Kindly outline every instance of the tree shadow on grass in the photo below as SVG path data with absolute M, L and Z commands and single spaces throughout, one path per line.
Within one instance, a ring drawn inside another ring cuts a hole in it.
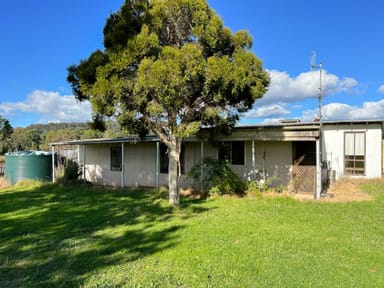
M 66 187 L 55 185 L 43 185 L 30 190 L 26 189 L 19 190 L 12 188 L 0 193 L 0 287 L 73 287 L 80 286 L 92 272 L 113 265 L 119 265 L 177 246 L 180 230 L 188 225 L 185 220 L 207 210 L 195 201 L 183 201 L 182 207 L 170 207 L 163 196 L 146 190 L 112 190 L 83 185 Z M 178 209 L 176 217 L 174 209 Z

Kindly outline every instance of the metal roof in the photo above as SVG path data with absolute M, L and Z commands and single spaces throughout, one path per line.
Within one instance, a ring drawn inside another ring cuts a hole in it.
M 254 129 L 260 131 L 272 130 L 276 129 L 281 130 L 291 130 L 295 131 L 306 130 L 314 130 L 319 129 L 319 124 L 321 123 L 317 121 L 313 122 L 302 122 L 298 120 L 294 119 L 287 119 L 289 120 L 282 121 L 278 123 L 264 124 L 244 124 L 235 126 L 235 130 L 249 130 Z M 156 135 L 151 134 L 141 139 L 140 137 L 135 135 L 123 137 L 109 138 L 86 139 L 78 140 L 73 140 L 51 143 L 50 142 L 50 146 L 69 145 L 78 145 L 101 144 L 135 143 L 140 142 L 155 142 L 160 140 Z M 350 125 L 373 124 L 379 124 L 384 125 L 384 120 L 344 120 L 340 121 L 322 121 L 322 125 L 326 126 L 335 125 Z M 197 137 L 193 137 L 188 140 L 195 140 Z
M 89 139 L 73 140 L 58 142 L 48 144 L 51 146 L 68 145 L 77 145 L 98 144 L 104 144 L 123 143 L 127 143 L 148 142 L 152 142 L 159 141 L 158 136 L 154 136 L 150 135 L 152 136 L 147 136 L 142 139 L 139 138 L 141 137 L 135 136 L 120 137 L 112 138 L 101 138 Z
M 283 119 L 278 122 L 274 123 L 268 123 L 244 124 L 238 125 L 234 128 L 263 128 L 280 127 L 284 127 L 307 126 L 317 126 L 321 123 L 318 121 L 305 121 L 303 122 L 298 119 Z M 384 123 L 384 119 L 380 119 L 376 120 L 340 120 L 336 121 L 324 120 L 322 122 L 323 125 L 334 125 L 367 124 L 372 124 L 376 123 L 378 124 L 382 124 Z

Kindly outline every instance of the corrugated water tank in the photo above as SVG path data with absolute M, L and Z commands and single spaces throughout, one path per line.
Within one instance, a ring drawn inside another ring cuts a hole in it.
M 40 151 L 21 151 L 19 152 L 13 152 L 5 154 L 5 179 L 12 184 L 15 184 L 19 181 L 25 179 L 34 179 L 46 181 L 50 180 L 52 176 L 52 155 L 50 152 Z

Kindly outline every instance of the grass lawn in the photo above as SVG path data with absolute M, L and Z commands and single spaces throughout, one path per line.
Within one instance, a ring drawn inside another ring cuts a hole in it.
M 194 200 L 183 197 L 180 207 L 169 207 L 166 195 L 143 190 L 113 190 L 81 185 L 68 187 L 35 183 L 21 184 L 0 190 L 0 287 L 384 287 L 384 182 L 368 182 L 363 187 L 375 198 L 371 201 L 340 203 L 302 202 L 286 197 L 264 198 L 216 198 L 205 200 Z

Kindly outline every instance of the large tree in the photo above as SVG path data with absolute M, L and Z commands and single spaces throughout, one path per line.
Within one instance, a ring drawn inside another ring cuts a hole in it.
M 69 67 L 67 79 L 72 86 L 74 93 L 79 100 L 89 100 L 98 121 L 100 116 L 113 117 L 127 130 L 143 135 L 152 130 L 167 147 L 169 159 L 169 199 L 171 204 L 179 204 L 178 180 L 179 160 L 182 139 L 197 133 L 201 127 L 214 127 L 219 124 L 227 123 L 234 124 L 241 113 L 251 109 L 254 102 L 266 92 L 270 79 L 261 62 L 251 51 L 252 38 L 245 30 L 233 34 L 229 29 L 224 27 L 221 19 L 207 4 L 205 0 L 127 0 L 118 12 L 111 15 L 107 20 L 104 30 L 104 51 L 97 50 L 78 64 Z

